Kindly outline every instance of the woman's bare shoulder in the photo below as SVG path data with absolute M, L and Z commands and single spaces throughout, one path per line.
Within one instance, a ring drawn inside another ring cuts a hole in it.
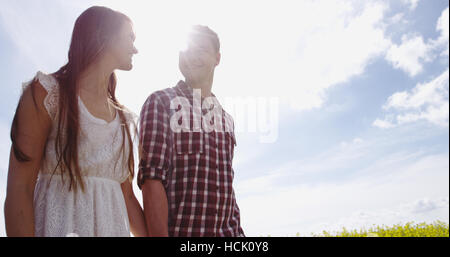
M 48 94 L 47 90 L 38 79 L 34 79 L 24 88 L 19 104 L 19 109 L 23 111 L 20 113 L 25 116 L 30 118 L 30 122 L 36 119 L 33 115 L 38 115 L 38 117 L 43 117 L 45 121 L 51 122 L 51 118 L 50 118 L 49 114 L 44 105 L 44 101 Z

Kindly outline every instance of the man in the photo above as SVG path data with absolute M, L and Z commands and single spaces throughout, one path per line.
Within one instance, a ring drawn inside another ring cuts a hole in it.
M 187 48 L 179 54 L 179 68 L 185 78 L 174 87 L 155 92 L 149 96 L 141 111 L 139 132 L 140 144 L 140 159 L 138 177 L 138 186 L 142 190 L 145 216 L 149 236 L 245 236 L 240 225 L 240 212 L 237 205 L 232 185 L 234 174 L 232 163 L 235 142 L 233 119 L 224 111 L 211 91 L 215 68 L 220 62 L 220 44 L 217 34 L 207 27 L 196 25 L 189 35 Z

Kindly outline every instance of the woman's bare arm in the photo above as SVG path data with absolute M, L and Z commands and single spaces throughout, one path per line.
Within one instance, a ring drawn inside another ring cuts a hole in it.
M 142 208 L 140 204 L 136 198 L 132 188 L 132 183 L 128 180 L 127 180 L 121 184 L 123 194 L 124 194 L 125 201 L 128 215 L 130 224 L 130 229 L 134 236 L 139 237 L 143 237 L 147 235 L 146 225 L 144 215 Z
M 4 211 L 6 231 L 8 236 L 34 236 L 34 213 L 33 202 L 34 190 L 47 139 L 51 128 L 51 120 L 44 106 L 43 101 L 48 92 L 38 82 L 34 82 L 34 84 L 27 87 L 22 96 L 17 111 L 17 120 L 18 124 L 16 138 L 17 145 L 22 152 L 32 159 L 27 162 L 19 162 L 16 158 L 14 154 L 13 148 L 11 148 L 8 174 L 7 189 L 7 193 L 4 206 Z M 34 100 L 31 90 L 34 85 Z

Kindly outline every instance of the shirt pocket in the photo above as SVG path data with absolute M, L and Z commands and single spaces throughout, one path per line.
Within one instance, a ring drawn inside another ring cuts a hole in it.
M 200 132 L 177 132 L 179 133 L 174 133 L 174 139 L 176 154 L 179 155 L 192 154 L 196 154 L 198 153 L 203 154 L 204 152 L 204 133 Z

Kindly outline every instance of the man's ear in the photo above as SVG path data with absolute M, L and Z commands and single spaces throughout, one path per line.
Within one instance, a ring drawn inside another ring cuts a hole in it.
M 180 71 L 183 75 L 185 78 L 188 74 L 188 70 L 186 66 L 186 62 L 185 57 L 183 52 L 179 52 L 179 69 Z
M 219 51 L 216 55 L 216 66 L 219 65 L 221 59 L 221 55 Z

